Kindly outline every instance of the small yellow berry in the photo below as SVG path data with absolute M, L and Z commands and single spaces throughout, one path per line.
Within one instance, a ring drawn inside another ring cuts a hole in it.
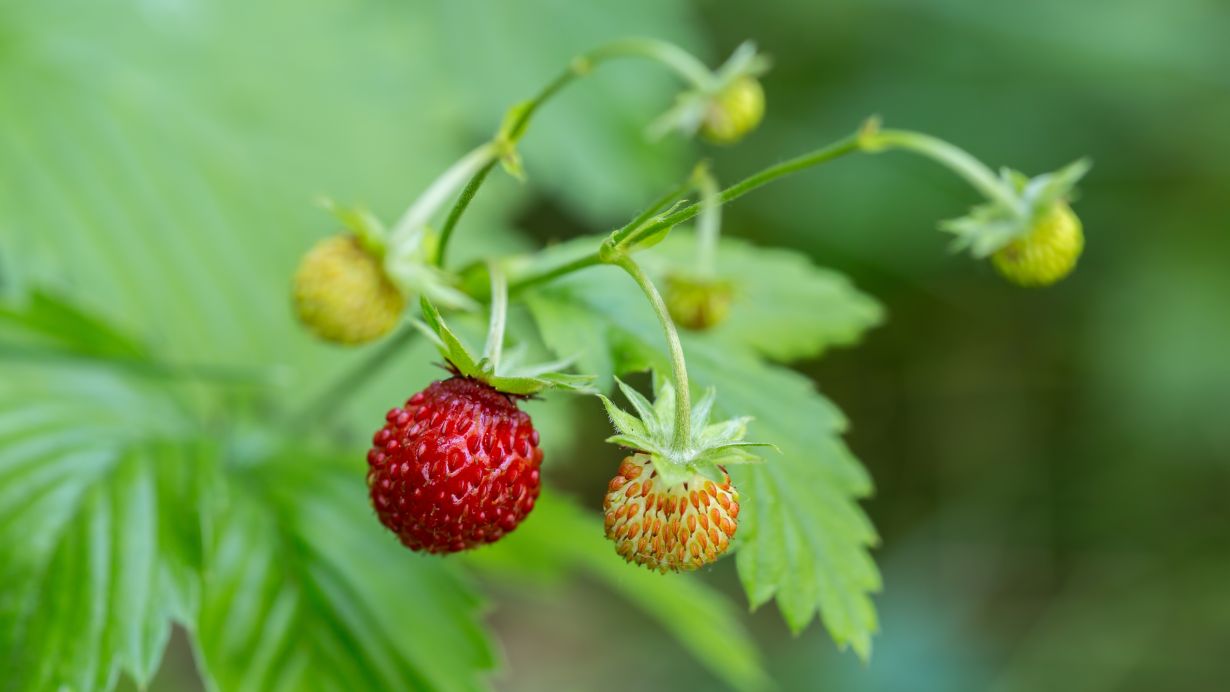
M 707 330 L 723 322 L 728 315 L 733 298 L 733 288 L 729 281 L 709 279 L 700 279 L 674 275 L 667 277 L 665 299 L 670 314 L 675 323 L 684 328 L 697 331 Z
M 341 344 L 355 345 L 373 340 L 388 332 L 396 325 L 405 306 L 405 299 L 383 271 L 379 259 L 364 249 L 353 235 L 336 235 L 320 241 L 303 258 L 293 279 L 293 300 L 297 316 L 306 327 L 322 339 Z
M 758 80 L 753 77 L 744 75 L 733 81 L 714 97 L 707 110 L 700 128 L 700 134 L 707 140 L 716 144 L 734 144 L 758 126 L 763 117 L 765 109 L 765 99 L 764 92 Z
M 1084 239 L 1081 222 L 1065 202 L 1057 202 L 1051 210 L 1042 217 L 1026 235 L 1013 241 L 993 254 L 992 261 L 997 270 L 1006 278 L 1016 284 L 1029 287 L 1051 285 L 1072 272 L 1083 249 Z

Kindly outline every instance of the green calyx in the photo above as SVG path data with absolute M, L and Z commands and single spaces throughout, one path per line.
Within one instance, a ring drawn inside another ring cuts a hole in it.
M 1058 207 L 1073 198 L 1076 183 L 1091 169 L 1091 161 L 1082 158 L 1058 170 L 1031 178 L 1018 171 L 1003 167 L 998 176 L 977 159 L 960 148 L 932 136 L 906 130 L 883 130 L 878 117 L 872 117 L 864 123 L 855 140 L 858 148 L 871 154 L 899 148 L 923 155 L 943 165 L 963 178 L 986 197 L 987 201 L 972 208 L 967 215 L 940 223 L 940 229 L 955 236 L 954 250 L 967 250 L 976 258 L 982 259 L 1031 234 L 1050 218 Z
M 971 209 L 966 216 L 942 222 L 939 228 L 956 236 L 954 247 L 957 251 L 968 250 L 974 257 L 985 258 L 1017 241 L 1024 239 L 1046 222 L 1061 206 L 1066 209 L 1066 202 L 1073 197 L 1075 185 L 1092 167 L 1088 159 L 1080 159 L 1058 170 L 1031 178 L 1018 171 L 1006 168 L 1001 169 L 999 179 L 1004 188 L 1012 194 L 1006 199 L 994 198 Z
M 694 79 L 694 86 L 677 97 L 675 105 L 650 126 L 650 134 L 659 137 L 671 131 L 677 131 L 689 136 L 699 133 L 711 142 L 722 144 L 733 144 L 759 124 L 764 112 L 764 95 L 757 78 L 769 70 L 770 60 L 757 52 L 753 42 L 745 42 L 739 46 L 725 63 L 705 79 Z
M 709 422 L 717 392 L 711 388 L 691 409 L 691 432 L 681 446 L 675 443 L 675 420 L 676 392 L 669 378 L 659 377 L 655 371 L 655 401 L 651 403 L 637 391 L 618 379 L 617 384 L 636 414 L 622 410 L 606 397 L 599 394 L 617 433 L 606 441 L 649 455 L 656 471 L 669 486 L 681 483 L 698 474 L 714 480 L 721 480 L 720 466 L 762 462 L 761 458 L 747 450 L 756 447 L 773 447 L 768 444 L 743 441 L 750 418 L 742 417 L 713 423 Z
M 594 377 L 563 372 L 571 363 L 565 360 L 533 365 L 519 365 L 515 353 L 511 353 L 508 358 L 500 358 L 501 349 L 489 343 L 483 356 L 477 357 L 445 323 L 438 309 L 424 296 L 421 300 L 423 321 L 414 323 L 437 347 L 454 372 L 458 375 L 482 381 L 498 391 L 512 396 L 527 397 L 552 389 L 590 393 L 596 393 L 590 385 Z M 492 321 L 500 324 L 499 330 L 493 329 L 492 339 L 502 343 L 502 317 Z

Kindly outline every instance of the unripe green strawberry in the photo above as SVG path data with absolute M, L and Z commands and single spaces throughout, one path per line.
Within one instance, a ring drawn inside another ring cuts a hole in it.
M 716 326 L 725 320 L 728 315 L 733 297 L 733 287 L 729 281 L 713 279 L 702 279 L 676 275 L 667 276 L 665 301 L 672 318 L 676 324 L 687 329 L 701 331 Z
M 405 307 L 405 299 L 385 273 L 378 258 L 363 248 L 358 239 L 351 235 L 335 235 L 319 242 L 305 255 L 293 279 L 293 301 L 298 318 L 310 330 L 323 339 L 342 344 L 358 344 L 374 340 L 391 330 L 397 323 Z
M 709 104 L 700 127 L 700 133 L 706 140 L 718 144 L 734 144 L 758 126 L 763 117 L 765 108 L 765 99 L 764 92 L 758 80 L 750 75 L 743 75 L 731 82 L 713 97 Z
M 610 482 L 604 501 L 605 534 L 616 544 L 616 550 L 624 559 L 662 572 L 694 570 L 711 563 L 727 551 L 736 531 L 739 511 L 738 494 L 725 471 L 721 470 L 722 482 L 715 482 L 699 474 L 694 474 L 686 481 L 668 486 L 659 478 L 649 455 L 638 453 L 624 459 L 617 474 Z
M 1081 222 L 1068 205 L 1062 201 L 1055 203 L 1051 210 L 1041 217 L 1026 235 L 1013 241 L 993 254 L 992 261 L 997 270 L 1010 281 L 1023 286 L 1044 286 L 1052 284 L 1063 278 L 1073 270 L 1082 251 L 1084 242 Z

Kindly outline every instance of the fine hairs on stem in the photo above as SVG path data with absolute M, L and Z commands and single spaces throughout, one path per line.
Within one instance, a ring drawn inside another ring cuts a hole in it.
M 684 354 L 677 330 L 660 293 L 638 264 L 629 256 L 625 255 L 612 262 L 624 270 L 632 277 L 649 301 L 663 329 L 669 352 L 676 395 L 675 402 L 675 423 L 672 441 L 673 451 L 684 452 L 691 439 L 691 415 L 690 388 Z

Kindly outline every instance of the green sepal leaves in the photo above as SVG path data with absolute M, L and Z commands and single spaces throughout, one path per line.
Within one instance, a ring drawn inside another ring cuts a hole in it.
M 750 418 L 744 417 L 713 423 L 708 423 L 717 395 L 712 387 L 691 409 L 692 436 L 684 449 L 675 449 L 672 443 L 674 433 L 675 389 L 668 378 L 658 377 L 655 371 L 655 398 L 652 403 L 633 388 L 616 378 L 616 382 L 636 414 L 623 411 L 607 397 L 599 395 L 617 432 L 608 442 L 649 454 L 656 470 L 666 484 L 673 485 L 684 482 L 694 474 L 716 474 L 716 467 L 721 466 L 762 462 L 759 457 L 746 450 L 753 447 L 774 447 L 769 444 L 742 441 Z
M 1082 158 L 1056 171 L 1030 178 L 1021 172 L 1007 168 L 1001 169 L 999 180 L 1005 188 L 1012 191 L 1016 204 L 1011 206 L 1003 200 L 994 199 L 972 208 L 966 216 L 941 222 L 940 229 L 956 236 L 953 246 L 955 251 L 967 250 L 976 258 L 985 258 L 1015 240 L 1028 234 L 1045 215 L 1051 212 L 1057 203 L 1071 199 L 1075 185 L 1091 168 L 1091 161 Z
M 473 353 L 445 323 L 437 308 L 425 296 L 421 300 L 423 322 L 415 322 L 416 326 L 438 347 L 441 354 L 458 374 L 485 382 L 500 392 L 517 396 L 531 396 L 549 389 L 557 389 L 587 393 L 594 393 L 591 384 L 595 377 L 563 372 L 571 363 L 570 359 L 532 365 L 518 365 L 515 352 L 498 365 L 484 357 L 476 358 Z
M 329 197 L 322 197 L 317 200 L 318 205 L 337 219 L 343 227 L 355 236 L 364 250 L 378 258 L 383 258 L 388 232 L 382 221 L 364 206 L 344 206 Z
M 457 287 L 457 280 L 454 275 L 434 265 L 434 260 L 438 251 L 438 234 L 428 226 L 420 226 L 413 231 L 400 237 L 395 248 L 391 248 L 384 258 L 384 271 L 403 292 L 416 294 L 452 309 L 475 310 L 479 307 L 473 299 Z
M 744 78 L 754 78 L 766 73 L 772 64 L 768 57 L 757 52 L 755 44 L 749 41 L 741 44 L 724 64 L 715 70 L 706 84 L 697 86 L 678 95 L 674 106 L 651 124 L 648 131 L 652 137 L 661 137 L 673 130 L 690 137 L 696 134 L 701 128 L 711 107 L 731 85 Z

